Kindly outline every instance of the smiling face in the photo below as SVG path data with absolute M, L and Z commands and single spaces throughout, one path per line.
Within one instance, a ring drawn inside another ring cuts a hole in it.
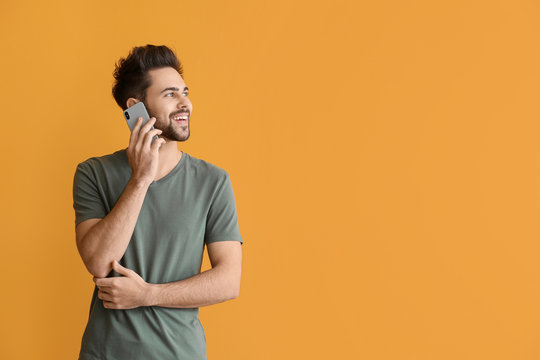
M 186 141 L 190 135 L 190 118 L 192 111 L 192 105 L 188 97 L 188 89 L 181 75 L 174 69 L 170 67 L 149 70 L 148 74 L 151 80 L 151 84 L 146 90 L 145 104 L 147 108 L 149 115 L 156 118 L 156 122 L 154 127 L 163 131 L 160 137 L 175 141 Z

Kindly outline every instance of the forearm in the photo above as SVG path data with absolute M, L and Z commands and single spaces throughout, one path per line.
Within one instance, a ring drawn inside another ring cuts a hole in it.
M 169 283 L 159 284 L 149 284 L 148 294 L 149 296 L 149 306 L 157 306 L 175 308 L 193 308 L 211 305 L 233 299 L 237 297 L 239 293 L 240 283 L 240 274 L 238 270 L 225 266 L 218 266 L 184 280 Z
M 106 277 L 112 269 L 111 265 L 113 260 L 119 261 L 124 254 L 131 238 L 138 217 L 144 201 L 149 184 L 146 182 L 137 181 L 132 178 L 127 185 L 117 202 L 108 215 L 91 228 L 85 235 L 79 244 L 79 251 L 84 262 L 90 273 L 97 277 Z

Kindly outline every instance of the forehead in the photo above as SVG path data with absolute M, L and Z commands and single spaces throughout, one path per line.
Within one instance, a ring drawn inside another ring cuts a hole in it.
M 177 71 L 173 68 L 169 67 L 164 67 L 166 68 L 153 69 L 148 72 L 151 80 L 151 84 L 147 91 L 149 91 L 158 93 L 162 90 L 169 87 L 177 87 L 181 89 L 185 88 L 185 83 L 183 79 Z

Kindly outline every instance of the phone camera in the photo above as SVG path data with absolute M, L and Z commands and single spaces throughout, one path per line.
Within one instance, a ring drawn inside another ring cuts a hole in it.
M 125 113 L 124 112 L 126 119 L 128 119 L 129 121 L 130 117 L 129 114 L 126 110 Z

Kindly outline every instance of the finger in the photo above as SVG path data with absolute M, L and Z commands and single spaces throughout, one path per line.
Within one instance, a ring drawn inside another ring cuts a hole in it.
M 98 291 L 98 297 L 99 295 L 100 294 L 104 294 L 113 295 L 113 289 L 111 288 L 99 288 Z
M 113 270 L 120 274 L 125 276 L 129 276 L 131 274 L 131 270 L 126 268 L 121 265 L 115 260 L 114 262 L 113 260 L 113 267 L 112 265 Z
M 152 143 L 152 138 L 156 135 L 160 135 L 162 132 L 162 130 L 158 129 L 153 129 L 155 130 L 151 130 L 145 134 L 144 143 L 143 142 L 143 147 L 150 147 L 151 141 Z
M 100 289 L 110 289 L 114 286 L 113 285 L 112 283 L 104 283 L 100 284 L 96 284 L 99 290 Z
M 100 288 L 109 288 L 112 286 L 112 282 L 113 278 L 97 278 L 95 282 L 96 285 Z
M 118 307 L 114 302 L 110 301 L 103 301 L 103 306 L 108 309 L 117 309 Z
M 141 142 L 144 135 L 146 133 L 149 131 L 156 121 L 156 119 L 155 117 L 151 117 L 149 121 L 143 126 L 139 130 L 137 142 Z
M 105 278 L 104 278 L 93 276 L 93 277 L 92 279 L 95 284 L 97 284 L 97 282 L 103 279 L 107 279 Z
M 102 291 L 99 291 L 98 294 L 98 298 L 105 301 L 112 301 L 112 295 Z
M 154 151 L 158 150 L 166 141 L 166 140 L 162 138 L 157 138 L 151 145 L 151 150 Z
M 137 141 L 139 132 L 142 122 L 142 117 L 139 117 L 136 122 L 135 126 L 132 131 L 130 137 L 129 146 L 132 147 Z

